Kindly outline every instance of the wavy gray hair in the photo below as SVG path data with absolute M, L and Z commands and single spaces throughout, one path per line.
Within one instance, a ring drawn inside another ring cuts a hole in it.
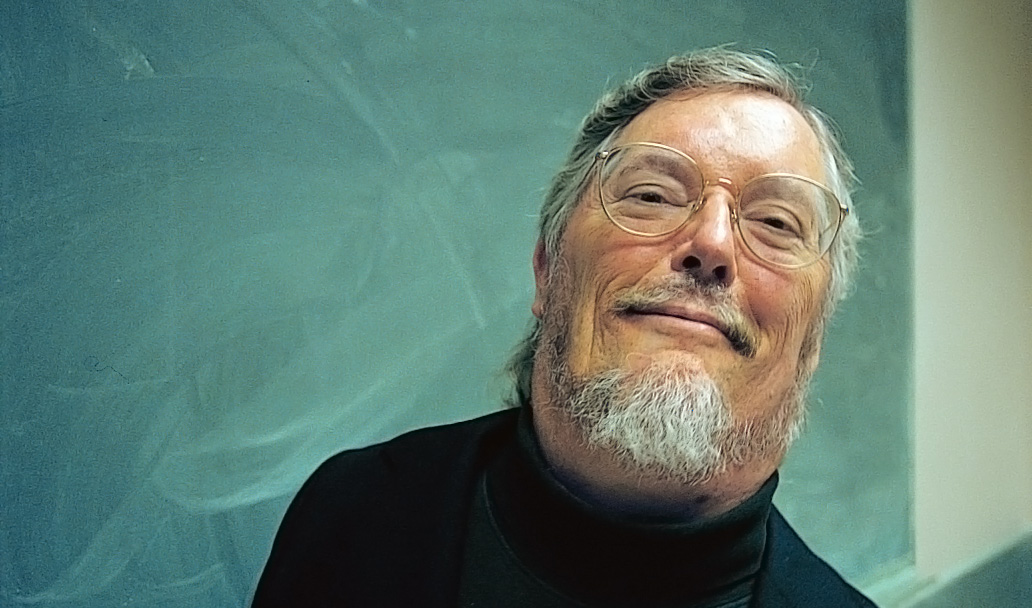
M 552 181 L 543 203 L 539 219 L 539 233 L 549 260 L 556 260 L 565 228 L 588 183 L 588 176 L 596 154 L 613 142 L 630 121 L 656 101 L 677 92 L 737 90 L 768 93 L 786 102 L 799 112 L 816 134 L 821 150 L 829 187 L 850 210 L 829 253 L 831 275 L 814 339 L 819 339 L 825 325 L 837 306 L 849 292 L 858 257 L 857 248 L 862 232 L 852 205 L 851 192 L 857 182 L 852 165 L 838 140 L 833 124 L 822 112 L 802 101 L 806 86 L 797 69 L 777 63 L 772 57 L 720 47 L 715 47 L 672 57 L 664 63 L 646 69 L 602 97 L 583 121 L 568 157 Z M 540 339 L 540 323 L 535 319 L 528 333 L 517 346 L 506 368 L 514 380 L 515 390 L 511 405 L 529 403 L 533 362 Z

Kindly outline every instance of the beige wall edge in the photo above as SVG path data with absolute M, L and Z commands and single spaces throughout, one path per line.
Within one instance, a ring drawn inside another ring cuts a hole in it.
M 914 527 L 917 573 L 928 578 L 956 569 L 1032 526 L 1032 17 L 1032 4 L 1023 0 L 913 0 L 910 5 L 910 91 L 914 185 L 915 406 L 914 415 L 915 467 Z

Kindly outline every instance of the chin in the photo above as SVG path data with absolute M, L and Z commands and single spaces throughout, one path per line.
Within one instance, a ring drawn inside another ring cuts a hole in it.
M 560 387 L 558 404 L 577 427 L 589 446 L 609 453 L 628 471 L 652 480 L 697 484 L 732 470 L 762 462 L 777 461 L 797 435 L 802 422 L 802 400 L 796 395 L 789 396 L 782 405 L 760 420 L 736 421 L 726 395 L 706 370 L 701 357 L 692 353 L 670 350 L 647 355 L 629 355 L 625 368 L 601 372 L 585 378 L 573 378 L 568 373 L 553 377 L 567 385 Z

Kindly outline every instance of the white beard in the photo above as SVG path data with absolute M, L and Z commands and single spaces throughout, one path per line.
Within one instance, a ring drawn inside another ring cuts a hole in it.
M 639 372 L 615 370 L 599 374 L 585 381 L 577 381 L 564 374 L 571 383 L 557 391 L 566 397 L 558 405 L 578 426 L 587 445 L 609 453 L 628 470 L 654 480 L 700 483 L 733 467 L 783 453 L 799 434 L 803 420 L 803 400 L 798 390 L 786 396 L 783 404 L 761 420 L 736 421 L 721 390 L 700 365 L 686 356 L 658 360 Z

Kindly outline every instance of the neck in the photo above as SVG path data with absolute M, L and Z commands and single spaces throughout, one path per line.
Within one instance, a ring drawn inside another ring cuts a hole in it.
M 742 505 L 719 517 L 698 519 L 621 516 L 599 508 L 572 494 L 567 486 L 557 480 L 543 453 L 533 427 L 530 408 L 521 411 L 516 441 L 506 445 L 490 465 L 483 488 L 492 526 L 509 551 L 519 558 L 510 562 L 571 599 L 568 605 L 615 606 L 714 606 L 741 605 L 741 599 L 747 597 L 763 562 L 768 514 L 777 481 L 776 474 Z M 483 572 L 485 563 L 478 555 L 476 567 Z

